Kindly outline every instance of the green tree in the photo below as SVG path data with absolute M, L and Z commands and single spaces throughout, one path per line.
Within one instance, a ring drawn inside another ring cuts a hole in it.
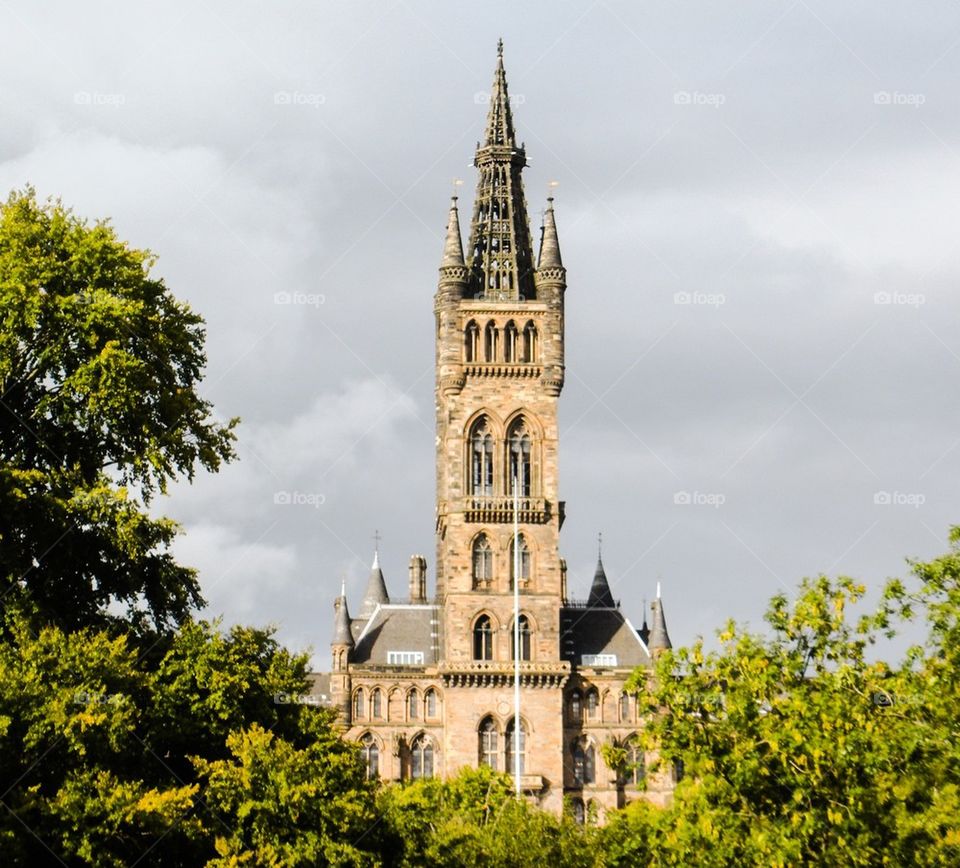
M 853 617 L 850 608 L 863 606 L 864 587 L 847 578 L 803 580 L 795 600 L 774 596 L 766 616 L 770 630 L 765 636 L 744 631 L 731 622 L 719 633 L 720 649 L 706 654 L 702 640 L 661 656 L 653 676 L 638 671 L 632 684 L 651 718 L 645 732 L 646 748 L 659 751 L 661 767 L 679 760 L 686 773 L 668 810 L 637 808 L 617 818 L 604 833 L 609 839 L 610 864 L 697 865 L 765 864 L 928 865 L 960 863 L 960 806 L 957 795 L 960 756 L 957 746 L 960 699 L 957 642 L 960 637 L 960 530 L 952 531 L 950 553 L 930 563 L 914 563 L 915 591 L 899 580 L 888 582 L 876 611 Z M 868 650 L 922 613 L 930 632 L 925 646 L 911 647 L 903 662 L 892 667 Z
M 373 848 L 376 836 L 361 837 L 373 825 L 373 797 L 356 748 L 341 739 L 328 710 L 295 700 L 307 694 L 306 656 L 293 656 L 278 646 L 269 631 L 235 628 L 224 635 L 216 625 L 188 622 L 154 658 L 138 654 L 129 637 L 91 629 L 69 632 L 48 626 L 35 635 L 23 619 L 9 615 L 8 639 L 0 644 L 0 777 L 4 809 L 0 814 L 0 848 L 6 864 L 144 865 L 195 866 L 248 852 L 262 854 L 250 864 L 364 864 L 359 854 Z
M 232 456 L 234 420 L 222 424 L 211 418 L 211 406 L 197 391 L 205 364 L 203 320 L 170 293 L 162 280 L 149 275 L 155 259 L 149 252 L 128 247 L 105 220 L 90 226 L 56 201 L 38 202 L 32 189 L 12 193 L 0 209 L 0 593 L 8 607 L 16 603 L 35 614 L 38 623 L 54 622 L 70 628 L 107 622 L 109 607 L 125 609 L 128 624 L 165 628 L 182 621 L 202 600 L 194 572 L 176 563 L 168 550 L 177 529 L 172 521 L 147 515 L 149 500 L 180 475 L 192 478 L 198 467 L 213 471 Z

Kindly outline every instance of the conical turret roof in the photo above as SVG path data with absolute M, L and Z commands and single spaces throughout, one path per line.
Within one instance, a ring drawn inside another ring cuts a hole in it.
M 440 268 L 453 267 L 461 267 L 465 266 L 457 205 L 457 197 L 453 196 L 451 202 L 442 259 Z
M 598 561 L 590 591 L 588 601 L 588 607 L 601 607 L 614 608 L 615 604 L 610 589 L 602 562 L 602 557 L 598 554 Z
M 350 623 L 350 619 L 345 592 L 345 585 L 343 583 L 340 596 L 336 599 L 334 604 L 335 612 L 335 622 L 334 637 L 331 644 L 336 645 L 345 645 L 352 648 L 354 644 Z
M 390 602 L 382 570 L 379 564 L 379 556 L 377 551 L 374 557 L 370 575 L 360 613 L 361 617 L 368 618 L 372 615 L 378 605 L 386 604 Z
M 651 652 L 666 650 L 672 648 L 672 644 L 668 635 L 660 592 L 660 587 L 658 582 L 656 599 L 651 603 L 651 624 L 648 643 L 648 647 Z
M 563 268 L 562 263 L 553 209 L 553 197 L 548 197 L 548 206 L 544 214 L 538 265 L 538 269 L 551 268 Z

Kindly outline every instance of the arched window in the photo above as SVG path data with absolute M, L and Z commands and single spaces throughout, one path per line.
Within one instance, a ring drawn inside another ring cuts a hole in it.
M 487 418 L 481 418 L 473 427 L 470 438 L 470 493 L 477 495 L 492 495 L 494 484 L 494 441 Z
M 429 719 L 435 719 L 438 715 L 438 696 L 437 691 L 431 688 L 426 691 L 425 698 L 425 703 L 426 717 Z
M 519 627 L 520 653 L 520 660 L 528 662 L 531 658 L 531 632 L 529 620 L 526 615 L 520 615 L 518 623 Z M 516 659 L 516 635 L 515 631 L 511 631 L 511 659 Z
M 531 560 L 529 547 L 524 536 L 520 533 L 519 538 L 519 546 L 516 546 L 515 541 L 511 539 L 510 550 L 510 583 L 511 591 L 513 588 L 514 576 L 517 566 L 517 551 L 519 551 L 519 565 L 520 587 L 523 588 L 529 585 L 531 566 Z
M 465 362 L 475 362 L 479 361 L 479 328 L 476 322 L 472 320 L 467 324 L 465 331 Z
M 360 739 L 361 751 L 365 763 L 367 779 L 374 779 L 379 777 L 379 748 L 373 736 L 369 732 Z
M 414 780 L 434 777 L 434 748 L 431 740 L 426 736 L 421 734 L 413 742 L 411 746 L 411 776 Z
M 378 688 L 373 690 L 371 700 L 372 711 L 371 712 L 373 718 L 382 718 L 383 712 L 382 691 Z
M 362 719 L 366 717 L 365 696 L 363 688 L 358 688 L 354 694 L 353 711 L 353 715 L 354 719 Z
M 582 701 L 580 692 L 578 690 L 574 690 L 570 695 L 569 702 L 569 712 L 571 720 L 575 722 L 578 722 L 582 720 Z
M 498 767 L 498 734 L 495 723 L 491 717 L 487 717 L 481 722 L 478 732 L 478 758 L 480 764 L 488 766 L 495 771 Z
M 505 771 L 509 774 L 513 774 L 515 770 L 516 755 L 519 754 L 520 773 L 524 774 L 525 764 L 525 753 L 526 727 L 521 719 L 520 732 L 516 734 L 515 719 L 511 719 L 508 723 L 506 732 Z
M 626 752 L 626 766 L 624 770 L 624 783 L 627 785 L 638 785 L 642 783 L 645 775 L 645 757 L 643 751 L 637 743 L 635 736 L 631 736 L 625 744 Z
M 507 446 L 509 457 L 509 488 L 512 495 L 518 490 L 521 497 L 529 497 L 531 490 L 531 461 L 532 439 L 523 418 L 512 425 L 507 438 Z
M 492 581 L 493 551 L 485 534 L 481 534 L 475 540 L 473 546 L 473 588 L 490 588 Z
M 577 785 L 593 784 L 595 780 L 595 750 L 593 746 L 581 739 L 574 743 L 572 754 L 573 758 L 573 767 L 574 779 Z
M 516 363 L 519 359 L 518 353 L 519 347 L 519 336 L 516 325 L 513 321 L 509 321 L 505 327 L 504 332 L 504 361 L 508 363 Z
M 523 334 L 523 344 L 522 361 L 525 363 L 533 363 L 537 361 L 538 346 L 537 331 L 534 323 L 531 321 L 526 324 Z
M 587 713 L 588 719 L 595 719 L 598 713 L 599 701 L 598 691 L 594 688 L 590 688 L 587 692 L 586 697 Z
M 491 620 L 489 616 L 483 615 L 475 623 L 473 632 L 474 642 L 474 660 L 493 660 L 493 632 Z
M 584 804 L 582 800 L 577 798 L 571 799 L 571 809 L 574 820 L 578 825 L 584 825 L 586 816 Z
M 621 722 L 630 722 L 630 698 L 628 692 L 622 692 L 619 701 L 619 714 Z
M 418 692 L 414 687 L 408 694 L 408 719 L 415 720 L 419 717 L 419 697 Z
M 499 333 L 494 322 L 490 321 L 485 328 L 484 337 L 484 358 L 485 362 L 490 363 L 497 361 L 498 353 Z

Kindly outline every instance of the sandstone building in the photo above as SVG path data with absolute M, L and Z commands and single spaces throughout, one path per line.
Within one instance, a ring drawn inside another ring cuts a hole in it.
M 564 298 L 566 282 L 551 199 L 547 203 L 535 261 L 521 176 L 527 158 L 514 130 L 500 46 L 485 131 L 474 158 L 478 178 L 465 257 L 456 198 L 451 202 L 436 294 L 436 549 L 434 597 L 427 596 L 427 560 L 419 554 L 410 558 L 408 599 L 399 603 L 390 593 L 376 557 L 364 598 L 351 614 L 344 592 L 336 601 L 329 693 L 350 738 L 361 743 L 370 774 L 389 780 L 451 775 L 463 767 L 483 763 L 511 773 L 519 750 L 523 790 L 547 809 L 560 810 L 565 800 L 579 818 L 593 805 L 600 814 L 636 797 L 645 766 L 631 742 L 640 727 L 635 700 L 622 689 L 634 668 L 651 666 L 651 655 L 670 645 L 659 597 L 653 604 L 651 626 L 636 629 L 615 602 L 600 558 L 587 600 L 570 599 L 565 561 L 558 554 L 565 503 L 559 498 L 557 404 L 564 382 Z M 605 742 L 626 746 L 634 761 L 628 768 L 607 769 L 600 750 Z M 520 654 L 521 713 L 519 726 L 514 718 L 514 658 Z M 647 781 L 648 798 L 660 798 L 672 787 L 669 779 Z M 515 642 L 514 581 L 520 592 L 519 642 Z

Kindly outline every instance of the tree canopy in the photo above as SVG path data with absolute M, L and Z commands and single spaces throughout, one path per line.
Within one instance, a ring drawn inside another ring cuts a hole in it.
M 0 208 L 0 590 L 8 607 L 16 601 L 36 612 L 39 621 L 74 627 L 107 622 L 110 611 L 125 610 L 126 623 L 166 628 L 182 621 L 202 601 L 194 573 L 173 560 L 168 548 L 177 530 L 173 521 L 149 516 L 145 506 L 177 476 L 191 478 L 198 468 L 213 470 L 232 457 L 234 419 L 223 424 L 213 419 L 211 405 L 197 390 L 205 363 L 203 320 L 150 273 L 155 257 L 122 242 L 107 221 L 87 223 L 56 201 L 39 202 L 33 189 L 13 192 Z

